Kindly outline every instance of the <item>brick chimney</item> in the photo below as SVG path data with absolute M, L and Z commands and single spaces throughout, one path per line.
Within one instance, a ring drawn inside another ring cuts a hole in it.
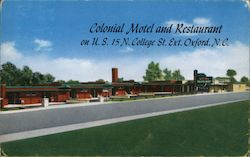
M 117 82 L 118 82 L 118 68 L 112 68 L 112 83 Z

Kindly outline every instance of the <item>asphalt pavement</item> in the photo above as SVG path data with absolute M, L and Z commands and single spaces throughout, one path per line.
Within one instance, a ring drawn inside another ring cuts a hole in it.
M 136 101 L 119 102 L 111 103 L 105 103 L 91 106 L 91 104 L 87 105 L 77 106 L 72 105 L 72 107 L 58 108 L 54 108 L 43 110 L 16 112 L 0 114 L 0 135 L 8 134 L 34 130 L 54 127 L 68 125 L 95 121 L 121 117 L 137 115 L 156 112 L 167 111 L 191 107 L 202 106 L 210 104 L 227 102 L 232 101 L 237 101 L 249 99 L 249 92 L 243 92 L 239 93 L 233 93 L 213 94 L 181 96 L 174 97 L 168 98 L 155 99 Z

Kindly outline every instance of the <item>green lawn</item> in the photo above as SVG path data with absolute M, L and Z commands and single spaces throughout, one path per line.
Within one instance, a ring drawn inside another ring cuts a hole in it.
M 138 155 L 151 156 L 176 155 L 174 156 L 185 155 L 211 155 L 215 156 L 228 155 L 243 155 L 247 153 L 248 147 L 248 138 L 247 134 L 248 130 L 248 111 L 250 100 L 242 102 L 196 110 L 183 112 L 143 119 L 109 125 L 69 132 L 17 141 L 5 143 L 2 144 L 2 148 L 7 155 L 26 156 L 30 155 L 35 156 L 35 155 L 52 156 L 58 155 L 71 156 L 95 156 L 120 155 L 133 156 Z

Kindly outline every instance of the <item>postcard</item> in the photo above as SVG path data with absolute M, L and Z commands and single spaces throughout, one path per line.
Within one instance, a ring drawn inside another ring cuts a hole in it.
M 249 108 L 250 100 L 249 55 L 249 17 L 250 9 L 249 0 L 199 0 L 163 0 L 155 1 L 123 0 L 102 1 L 74 0 L 26 0 L 22 1 L 10 0 L 2 0 L 1 5 L 0 99 L 0 156 L 247 156 L 249 152 Z

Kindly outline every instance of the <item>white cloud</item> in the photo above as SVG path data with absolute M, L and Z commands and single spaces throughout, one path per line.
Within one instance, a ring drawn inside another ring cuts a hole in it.
M 22 57 L 22 53 L 18 51 L 15 47 L 15 42 L 4 42 L 6 43 L 2 43 L 1 46 L 0 61 L 2 63 L 4 63 L 8 61 L 17 61 L 21 59 Z
M 120 50 L 120 52 L 125 53 L 133 52 L 134 50 L 134 49 L 130 47 L 126 47 L 126 48 Z
M 139 60 L 136 58 L 128 58 L 108 60 L 103 61 L 97 60 L 93 60 L 81 58 L 51 58 L 47 56 L 43 55 L 39 55 L 35 56 L 26 57 L 23 61 L 21 65 L 20 63 L 19 66 L 27 65 L 31 67 L 34 71 L 38 71 L 44 73 L 50 73 L 54 75 L 57 79 L 61 79 L 66 80 L 73 79 L 83 81 L 93 81 L 97 80 L 101 78 L 105 80 L 111 81 L 111 68 L 116 66 L 119 70 L 119 77 L 124 77 L 125 79 L 129 79 L 142 80 L 141 76 L 144 74 L 147 64 L 150 60 L 144 61 L 146 60 Z M 136 62 L 136 66 L 132 67 Z
M 116 66 L 119 70 L 119 77 L 124 77 L 125 80 L 132 79 L 139 81 L 143 81 L 142 77 L 145 73 L 148 63 L 151 61 L 159 62 L 162 69 L 166 68 L 166 67 L 172 70 L 179 69 L 186 79 L 193 79 L 193 70 L 196 69 L 200 72 L 203 72 L 214 77 L 219 76 L 225 76 L 226 70 L 230 68 L 237 70 L 237 79 L 239 79 L 243 76 L 249 76 L 249 46 L 243 44 L 239 42 L 234 43 L 227 47 L 223 47 L 211 49 L 198 49 L 188 52 L 180 52 L 171 55 L 167 53 L 165 56 L 157 57 L 155 54 L 154 59 L 147 57 L 134 57 L 112 58 L 103 60 L 80 58 L 52 58 L 44 54 L 36 54 L 32 56 L 23 56 L 15 47 L 14 42 L 7 42 L 2 44 L 1 48 L 5 47 L 4 57 L 9 56 L 13 56 L 11 61 L 19 67 L 26 65 L 30 66 L 34 71 L 38 71 L 44 73 L 50 73 L 56 77 L 56 79 L 61 79 L 65 80 L 74 79 L 82 81 L 94 81 L 101 78 L 106 80 L 111 81 L 111 68 Z
M 211 25 L 210 20 L 211 19 L 206 18 L 198 17 L 193 19 L 193 23 L 199 25 L 207 25 L 205 26 Z
M 36 49 L 36 51 L 48 51 L 52 50 L 52 42 L 48 40 L 39 39 L 35 39 L 34 42 L 37 46 Z

